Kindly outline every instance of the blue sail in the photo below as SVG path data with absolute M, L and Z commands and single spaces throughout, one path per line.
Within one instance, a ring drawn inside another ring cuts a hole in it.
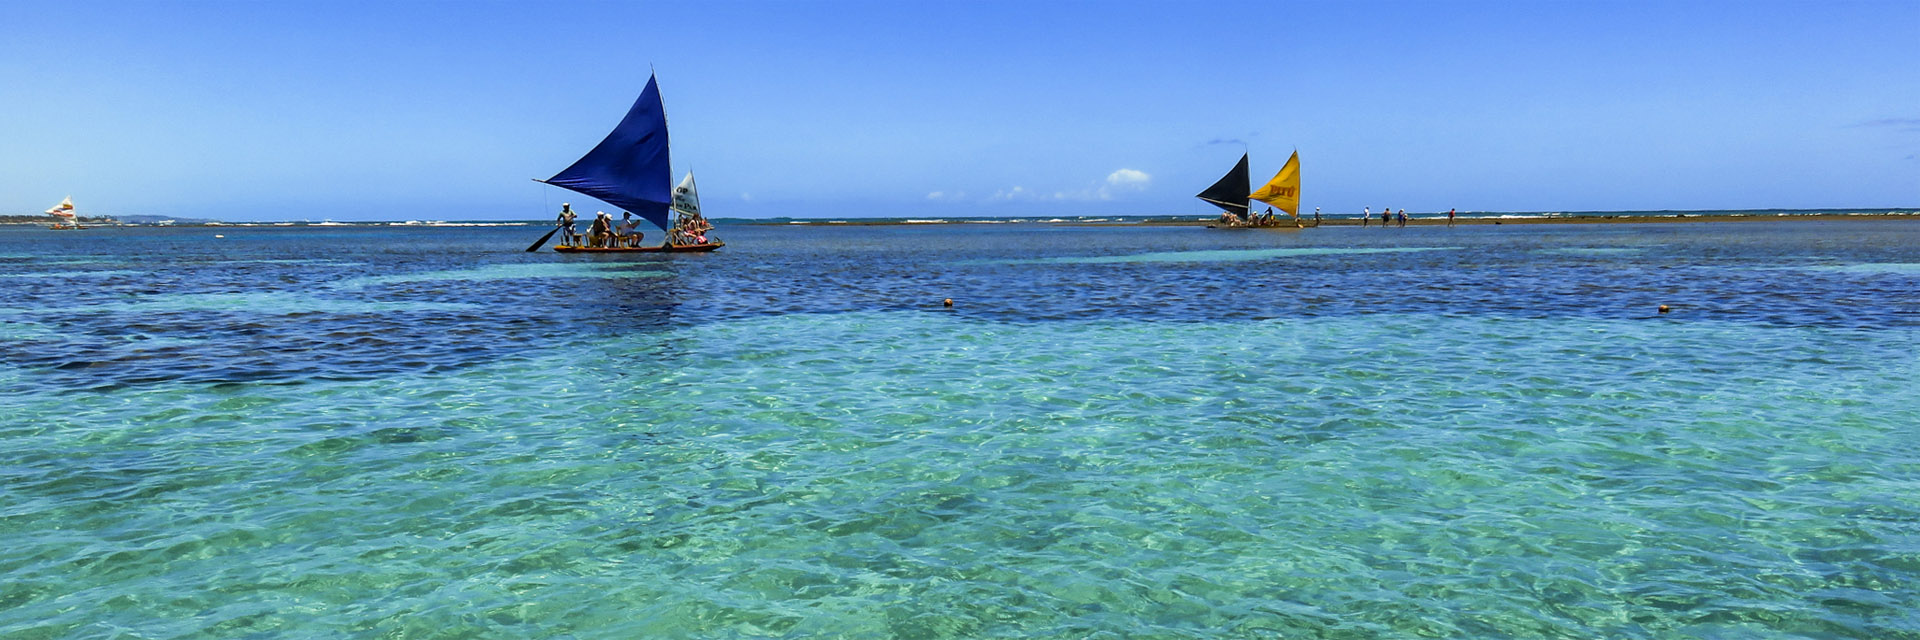
M 651 77 L 646 87 L 622 121 L 604 140 L 572 165 L 544 182 L 590 196 L 630 211 L 663 229 L 669 228 L 669 210 L 672 199 L 668 134 L 663 105 L 655 78 Z

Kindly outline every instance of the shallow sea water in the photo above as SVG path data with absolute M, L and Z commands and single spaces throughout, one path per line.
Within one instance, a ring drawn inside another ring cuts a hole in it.
M 1791 221 L 1704 225 L 1613 225 L 1261 231 L 1032 225 L 727 228 L 722 252 L 622 260 L 521 253 L 534 228 L 0 230 L 0 637 L 577 637 L 1920 638 L 1920 270 L 1920 227 L 1895 221 Z

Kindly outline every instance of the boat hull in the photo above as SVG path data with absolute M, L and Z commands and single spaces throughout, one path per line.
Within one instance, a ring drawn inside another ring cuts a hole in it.
M 1235 230 L 1297 230 L 1307 228 L 1311 228 L 1318 225 L 1306 225 L 1302 226 L 1286 225 L 1245 225 L 1225 226 L 1208 224 L 1205 228 L 1212 229 Z
M 724 241 L 710 243 L 663 246 L 626 247 L 592 247 L 556 246 L 552 250 L 562 253 L 668 253 L 693 252 L 711 252 L 725 245 Z

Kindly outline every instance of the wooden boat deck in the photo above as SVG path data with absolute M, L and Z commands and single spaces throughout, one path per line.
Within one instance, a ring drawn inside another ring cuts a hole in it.
M 725 242 L 710 242 L 712 243 L 663 246 L 623 247 L 599 247 L 555 246 L 554 251 L 564 253 L 656 253 L 665 252 L 669 253 L 688 252 L 711 252 L 725 245 Z

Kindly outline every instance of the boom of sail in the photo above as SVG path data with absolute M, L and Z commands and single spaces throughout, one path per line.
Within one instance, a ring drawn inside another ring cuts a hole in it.
M 1211 186 L 1199 193 L 1196 197 L 1221 208 L 1239 217 L 1246 217 L 1250 209 L 1247 203 L 1250 186 L 1247 155 L 1243 154 L 1237 165 L 1218 181 Z
M 1295 219 L 1299 219 L 1298 213 L 1300 180 L 1298 155 L 1296 150 L 1275 177 L 1259 190 L 1250 194 L 1248 198 L 1269 204 L 1288 213 Z
M 665 230 L 669 229 L 669 210 L 674 200 L 670 192 L 670 150 L 664 107 L 655 78 L 651 76 L 645 88 L 619 125 L 599 144 L 565 170 L 542 182 L 574 191 L 620 207 L 635 214 Z

